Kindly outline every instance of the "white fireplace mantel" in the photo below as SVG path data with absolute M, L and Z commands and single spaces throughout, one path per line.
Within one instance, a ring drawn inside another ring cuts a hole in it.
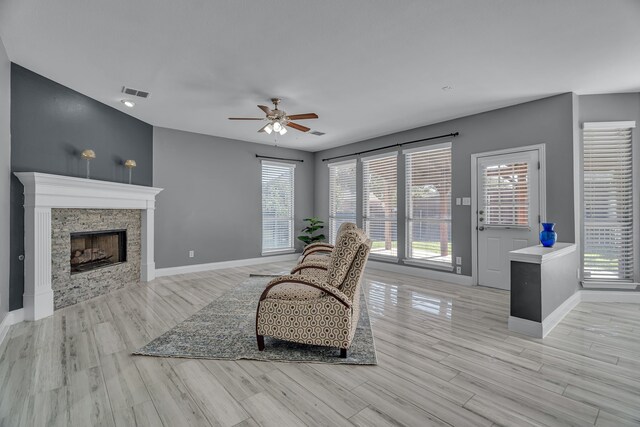
M 100 209 L 141 209 L 141 281 L 149 281 L 155 279 L 154 244 L 154 219 L 155 197 L 163 189 L 157 188 L 64 176 L 32 172 L 16 172 L 15 174 L 24 186 L 25 232 L 24 240 L 25 252 L 24 266 L 25 286 L 23 297 L 25 320 L 36 320 L 52 315 L 54 310 L 51 271 L 51 208 Z

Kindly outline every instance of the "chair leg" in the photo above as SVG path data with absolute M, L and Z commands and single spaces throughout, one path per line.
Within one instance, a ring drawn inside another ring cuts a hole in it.
M 257 342 L 259 351 L 263 351 L 265 347 L 264 342 L 264 336 L 260 335 L 257 335 Z
M 340 351 L 340 357 L 343 358 L 347 358 L 347 349 L 345 348 L 341 348 Z

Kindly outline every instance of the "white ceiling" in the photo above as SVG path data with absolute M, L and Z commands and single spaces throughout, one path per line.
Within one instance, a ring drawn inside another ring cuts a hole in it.
M 275 136 L 256 133 L 261 122 L 229 122 L 227 116 L 262 116 L 255 104 L 267 104 L 272 96 L 283 97 L 282 108 L 291 113 L 318 112 L 320 119 L 299 122 L 326 133 L 322 138 L 293 130 L 278 139 L 278 145 L 314 151 L 569 91 L 584 93 L 640 91 L 640 0 L 482 0 L 322 0 L 223 1 L 201 0 L 0 0 L 0 33 L 12 61 L 154 125 L 273 145 Z M 120 103 L 122 85 L 151 91 L 152 95 L 129 110 Z M 442 86 L 452 86 L 453 90 L 443 91 Z

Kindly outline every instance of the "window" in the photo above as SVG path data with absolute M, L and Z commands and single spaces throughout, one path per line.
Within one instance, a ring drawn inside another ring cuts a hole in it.
M 362 159 L 363 169 L 363 215 L 364 229 L 372 241 L 371 253 L 383 256 L 397 257 L 397 153 L 390 154 Z
M 527 161 L 487 166 L 482 172 L 483 185 L 482 204 L 484 211 L 485 225 L 525 227 L 529 227 L 529 184 L 528 179 L 529 173 Z
M 329 192 L 329 237 L 331 243 L 335 243 L 337 231 L 341 224 L 345 222 L 356 223 L 356 159 L 351 161 L 329 164 L 329 177 L 330 181 Z
M 452 267 L 451 222 L 451 143 L 447 143 L 434 146 L 408 150 L 404 151 L 406 166 L 406 197 L 407 209 L 406 213 L 407 249 L 407 258 L 411 260 L 425 261 L 448 267 Z
M 268 161 L 262 161 L 262 253 L 294 251 L 294 175 L 295 165 Z
M 634 223 L 638 218 L 634 218 L 634 200 L 632 130 L 631 122 L 621 123 L 585 123 L 583 137 L 583 277 L 584 281 L 607 282 L 634 282 L 635 247 L 634 240 Z

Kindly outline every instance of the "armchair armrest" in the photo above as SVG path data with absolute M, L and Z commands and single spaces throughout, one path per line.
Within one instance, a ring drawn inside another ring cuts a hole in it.
M 260 301 L 266 299 L 270 290 L 275 286 L 282 283 L 296 283 L 307 286 L 313 287 L 322 291 L 331 296 L 347 308 L 350 308 L 352 304 L 348 297 L 338 289 L 328 284 L 313 277 L 300 275 L 284 275 L 270 281 L 267 285 L 260 298 Z
M 323 248 L 327 251 L 331 251 L 334 247 L 334 245 L 328 243 L 322 242 L 317 242 L 308 245 L 304 248 L 303 253 L 304 254 L 309 250 L 317 248 Z
M 301 263 L 304 263 L 306 257 L 312 254 L 317 253 L 331 253 L 331 250 L 328 248 L 317 247 L 309 250 L 305 252 L 303 252 Z
M 323 263 L 317 262 L 306 262 L 308 263 L 303 263 L 299 264 L 295 267 L 292 269 L 290 274 L 296 274 L 296 273 L 305 269 L 319 269 L 327 271 L 328 269 L 328 265 Z

